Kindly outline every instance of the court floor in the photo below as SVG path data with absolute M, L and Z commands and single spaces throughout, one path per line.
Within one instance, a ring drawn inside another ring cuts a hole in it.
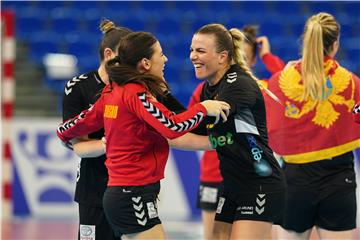
M 77 238 L 77 224 L 76 220 L 34 219 L 27 218 L 29 219 L 14 219 L 11 221 L 3 221 L 2 226 L 2 234 L 1 239 L 4 240 L 72 240 Z M 163 224 L 169 239 L 178 240 L 198 240 L 202 239 L 202 232 L 201 223 L 198 221 L 163 221 Z
M 11 221 L 2 221 L 2 230 L 1 239 L 4 240 L 75 240 L 77 237 L 77 224 L 76 220 L 54 219 L 43 219 L 25 218 L 26 219 L 16 218 Z M 200 221 L 184 221 L 164 220 L 163 224 L 169 240 L 198 240 L 202 239 L 202 227 Z M 360 228 L 357 228 L 354 232 L 353 240 L 360 240 Z M 311 239 L 312 240 L 316 240 L 318 239 L 317 235 L 313 233 Z M 280 238 L 272 238 L 275 239 L 282 239 Z

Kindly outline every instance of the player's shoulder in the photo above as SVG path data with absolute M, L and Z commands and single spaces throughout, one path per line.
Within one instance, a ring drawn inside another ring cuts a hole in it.
M 129 83 L 124 85 L 124 89 L 129 92 L 136 94 L 146 92 L 146 88 L 141 84 L 137 83 Z
M 252 78 L 237 64 L 236 65 L 232 65 L 230 69 L 226 72 L 223 78 L 224 78 L 224 81 L 222 81 L 224 85 L 228 85 L 233 87 L 238 85 L 240 84 L 244 84 L 244 80 L 246 81 Z
M 91 84 L 91 83 L 95 78 L 96 80 L 96 75 L 95 71 L 90 71 L 92 72 L 85 73 L 74 77 L 67 82 L 65 86 L 64 91 L 65 95 L 68 95 L 75 91 L 74 89 L 81 87 L 82 85 Z

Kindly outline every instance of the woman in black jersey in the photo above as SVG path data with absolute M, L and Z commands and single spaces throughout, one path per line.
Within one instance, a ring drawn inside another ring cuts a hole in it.
M 79 205 L 79 226 L 78 239 L 84 239 L 89 236 L 103 240 L 117 239 L 106 219 L 103 211 L 102 200 L 108 179 L 108 174 L 104 163 L 106 159 L 104 143 L 101 140 L 104 135 L 104 130 L 99 131 L 76 139 L 71 143 L 74 151 L 81 159 L 78 169 L 75 196 L 75 200 Z M 76 116 L 82 111 L 88 108 L 95 103 L 99 96 L 102 89 L 108 82 L 108 76 L 105 70 L 105 62 L 116 56 L 116 50 L 120 40 L 122 38 L 132 31 L 123 27 L 118 27 L 111 21 L 104 19 L 100 24 L 100 29 L 103 35 L 99 50 L 100 60 L 100 65 L 98 69 L 75 77 L 67 82 L 64 90 L 63 101 L 63 120 L 65 121 Z
M 272 151 L 268 145 L 265 108 L 263 96 L 254 76 L 246 63 L 243 50 L 244 36 L 241 31 L 235 28 L 228 30 L 221 24 L 210 24 L 202 27 L 193 36 L 190 51 L 190 58 L 194 66 L 196 78 L 206 80 L 200 96 L 201 100 L 214 99 L 228 102 L 231 106 L 231 111 L 227 122 L 214 125 L 212 119 L 208 119 L 206 127 L 212 147 L 216 149 L 220 162 L 220 168 L 224 186 L 224 192 L 220 198 L 215 219 L 213 239 L 262 239 L 269 238 L 272 224 L 281 222 L 286 186 L 283 172 L 273 155 Z

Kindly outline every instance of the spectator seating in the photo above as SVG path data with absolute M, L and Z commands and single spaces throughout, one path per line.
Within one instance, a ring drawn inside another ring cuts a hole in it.
M 98 47 L 101 37 L 99 26 L 102 17 L 109 18 L 119 25 L 127 27 L 135 31 L 141 30 L 153 32 L 161 42 L 165 54 L 170 59 L 166 66 L 165 75 L 170 78 L 169 82 L 173 85 L 173 92 L 179 95 L 180 99 L 186 99 L 197 84 L 189 58 L 189 47 L 193 33 L 200 27 L 207 23 L 218 22 L 223 24 L 229 28 L 234 27 L 241 28 L 246 24 L 257 24 L 261 27 L 259 35 L 267 35 L 271 43 L 272 51 L 286 61 L 299 58 L 300 40 L 306 18 L 317 12 L 324 11 L 334 14 L 342 26 L 341 34 L 342 38 L 340 52 L 337 58 L 356 73 L 360 74 L 359 60 L 360 56 L 360 18 L 358 12 L 360 8 L 360 2 L 342 2 L 324 1 L 312 2 L 284 1 L 277 2 L 219 1 L 67 1 L 60 2 L 48 1 L 34 1 L 22 2 L 6 1 L 2 3 L 2 8 L 13 8 L 16 13 L 16 33 L 19 40 L 28 44 L 30 48 L 29 55 L 37 64 L 41 64 L 41 59 L 46 52 L 72 53 L 78 58 L 78 66 L 81 73 L 98 67 Z M 261 78 L 269 77 L 264 67 L 259 60 L 254 72 Z

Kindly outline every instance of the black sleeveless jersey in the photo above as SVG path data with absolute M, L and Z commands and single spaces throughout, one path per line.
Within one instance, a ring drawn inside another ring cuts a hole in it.
M 213 126 L 214 118 L 207 117 L 205 121 L 207 130 L 212 147 L 216 149 L 220 162 L 220 168 L 224 183 L 225 190 L 231 193 L 240 194 L 250 192 L 271 192 L 284 190 L 285 186 L 285 180 L 283 171 L 274 156 L 272 151 L 268 145 L 268 139 L 266 123 L 266 114 L 264 100 L 261 91 L 256 82 L 237 65 L 232 65 L 219 82 L 213 86 L 205 83 L 200 97 L 201 101 L 212 99 L 225 101 L 231 105 L 230 113 L 227 122 L 220 122 Z
M 77 181 L 75 193 L 75 202 L 96 206 L 102 206 L 102 198 L 107 185 L 108 175 L 105 165 L 106 155 L 93 158 L 82 158 L 80 162 L 77 174 Z M 63 101 L 63 119 L 64 121 L 74 117 L 84 110 L 93 105 L 100 96 L 102 90 L 105 86 L 104 82 L 101 79 L 97 71 L 91 71 L 91 72 L 75 77 L 67 82 L 64 90 Z M 101 139 L 104 135 L 104 130 L 100 130 L 100 131 L 89 134 L 89 139 Z

